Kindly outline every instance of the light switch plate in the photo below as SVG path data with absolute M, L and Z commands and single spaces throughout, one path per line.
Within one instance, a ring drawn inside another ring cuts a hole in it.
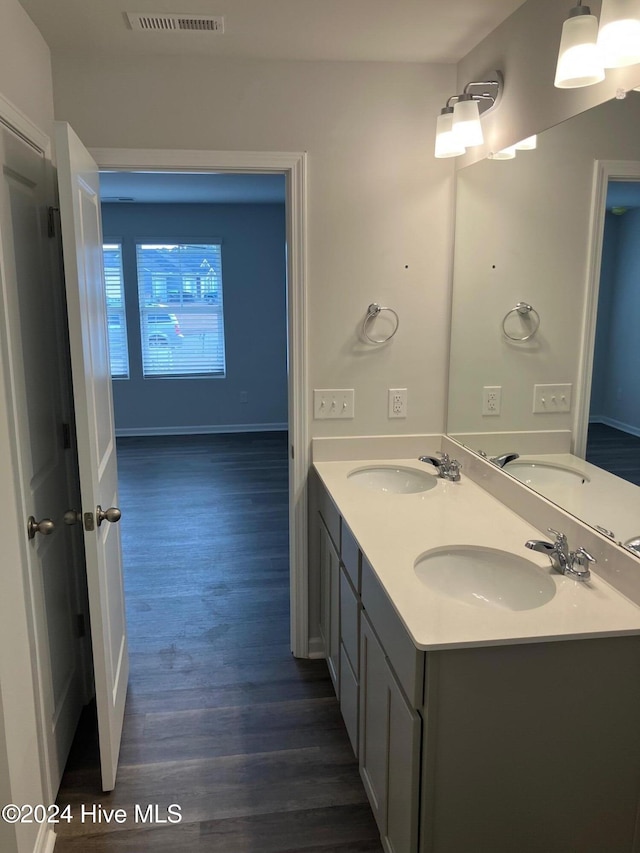
M 538 384 L 534 385 L 533 405 L 533 413 L 565 413 L 571 411 L 571 404 L 572 384 L 568 383 L 566 384 Z
M 314 389 L 314 419 L 350 419 L 354 418 L 354 389 Z

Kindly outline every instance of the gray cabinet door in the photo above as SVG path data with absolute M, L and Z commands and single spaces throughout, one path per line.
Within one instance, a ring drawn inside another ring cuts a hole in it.
M 319 517 L 320 534 L 319 538 L 320 546 L 320 628 L 327 662 L 336 693 L 339 697 L 340 616 L 339 609 L 339 559 L 337 551 L 323 522 Z
M 388 663 L 384 652 L 365 613 L 361 618 L 360 696 L 360 720 L 359 763 L 361 776 L 387 853 L 413 853 L 417 850 L 418 806 L 421 719 L 418 713 L 408 705 Z

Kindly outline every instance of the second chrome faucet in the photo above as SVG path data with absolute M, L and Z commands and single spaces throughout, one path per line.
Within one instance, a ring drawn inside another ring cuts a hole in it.
M 547 554 L 555 571 L 583 582 L 590 579 L 589 563 L 597 562 L 584 548 L 580 547 L 570 552 L 566 535 L 548 527 L 549 532 L 555 535 L 554 543 L 542 540 L 530 540 L 525 543 L 525 547 L 535 551 Z
M 438 451 L 438 457 L 427 455 L 419 457 L 419 461 L 434 465 L 438 470 L 438 475 L 443 478 L 452 481 L 460 481 L 460 476 L 461 464 L 458 460 L 450 458 L 448 454 Z

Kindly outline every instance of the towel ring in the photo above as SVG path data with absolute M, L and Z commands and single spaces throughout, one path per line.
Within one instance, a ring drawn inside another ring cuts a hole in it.
M 368 306 L 367 313 L 362 324 L 362 334 L 370 343 L 379 344 L 385 343 L 394 337 L 399 327 L 399 317 L 396 311 L 390 307 L 382 306 L 376 303 L 372 303 Z M 370 323 L 373 319 L 379 315 L 383 311 L 388 311 L 395 317 L 395 326 L 393 330 L 387 337 L 378 339 L 370 336 L 367 330 Z
M 538 312 L 530 305 L 524 302 L 518 302 L 515 307 L 509 310 L 503 319 L 502 324 L 502 329 L 505 336 L 509 339 L 515 341 L 527 341 L 535 335 L 540 325 L 540 317 Z M 515 313 L 523 317 L 534 315 L 533 321 L 534 327 L 530 333 L 522 337 L 514 336 L 508 333 L 505 325 L 508 318 Z

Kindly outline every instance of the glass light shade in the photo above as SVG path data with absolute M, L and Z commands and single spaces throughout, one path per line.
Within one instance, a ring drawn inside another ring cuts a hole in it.
M 477 146 L 483 144 L 484 140 L 477 101 L 472 99 L 464 100 L 460 100 L 455 104 L 453 112 L 453 131 L 459 141 L 465 148 Z
M 459 141 L 452 129 L 453 110 L 446 107 L 438 117 L 436 128 L 435 153 L 435 158 L 444 158 L 458 156 L 465 153 L 465 148 Z
M 603 0 L 602 5 L 597 45 L 604 67 L 609 68 L 624 67 L 635 64 L 640 63 L 640 0 Z
M 598 32 L 598 22 L 595 16 L 588 14 L 577 14 L 569 17 L 563 24 L 561 41 L 554 85 L 559 88 L 576 88 L 595 84 L 604 80 L 605 74 L 596 44 Z
M 514 159 L 516 156 L 516 146 L 509 146 L 499 151 L 495 152 L 491 155 L 491 159 L 498 160 L 505 160 Z
M 533 135 L 526 138 L 517 143 L 514 147 L 517 150 L 532 150 L 536 149 L 537 145 L 537 135 Z

